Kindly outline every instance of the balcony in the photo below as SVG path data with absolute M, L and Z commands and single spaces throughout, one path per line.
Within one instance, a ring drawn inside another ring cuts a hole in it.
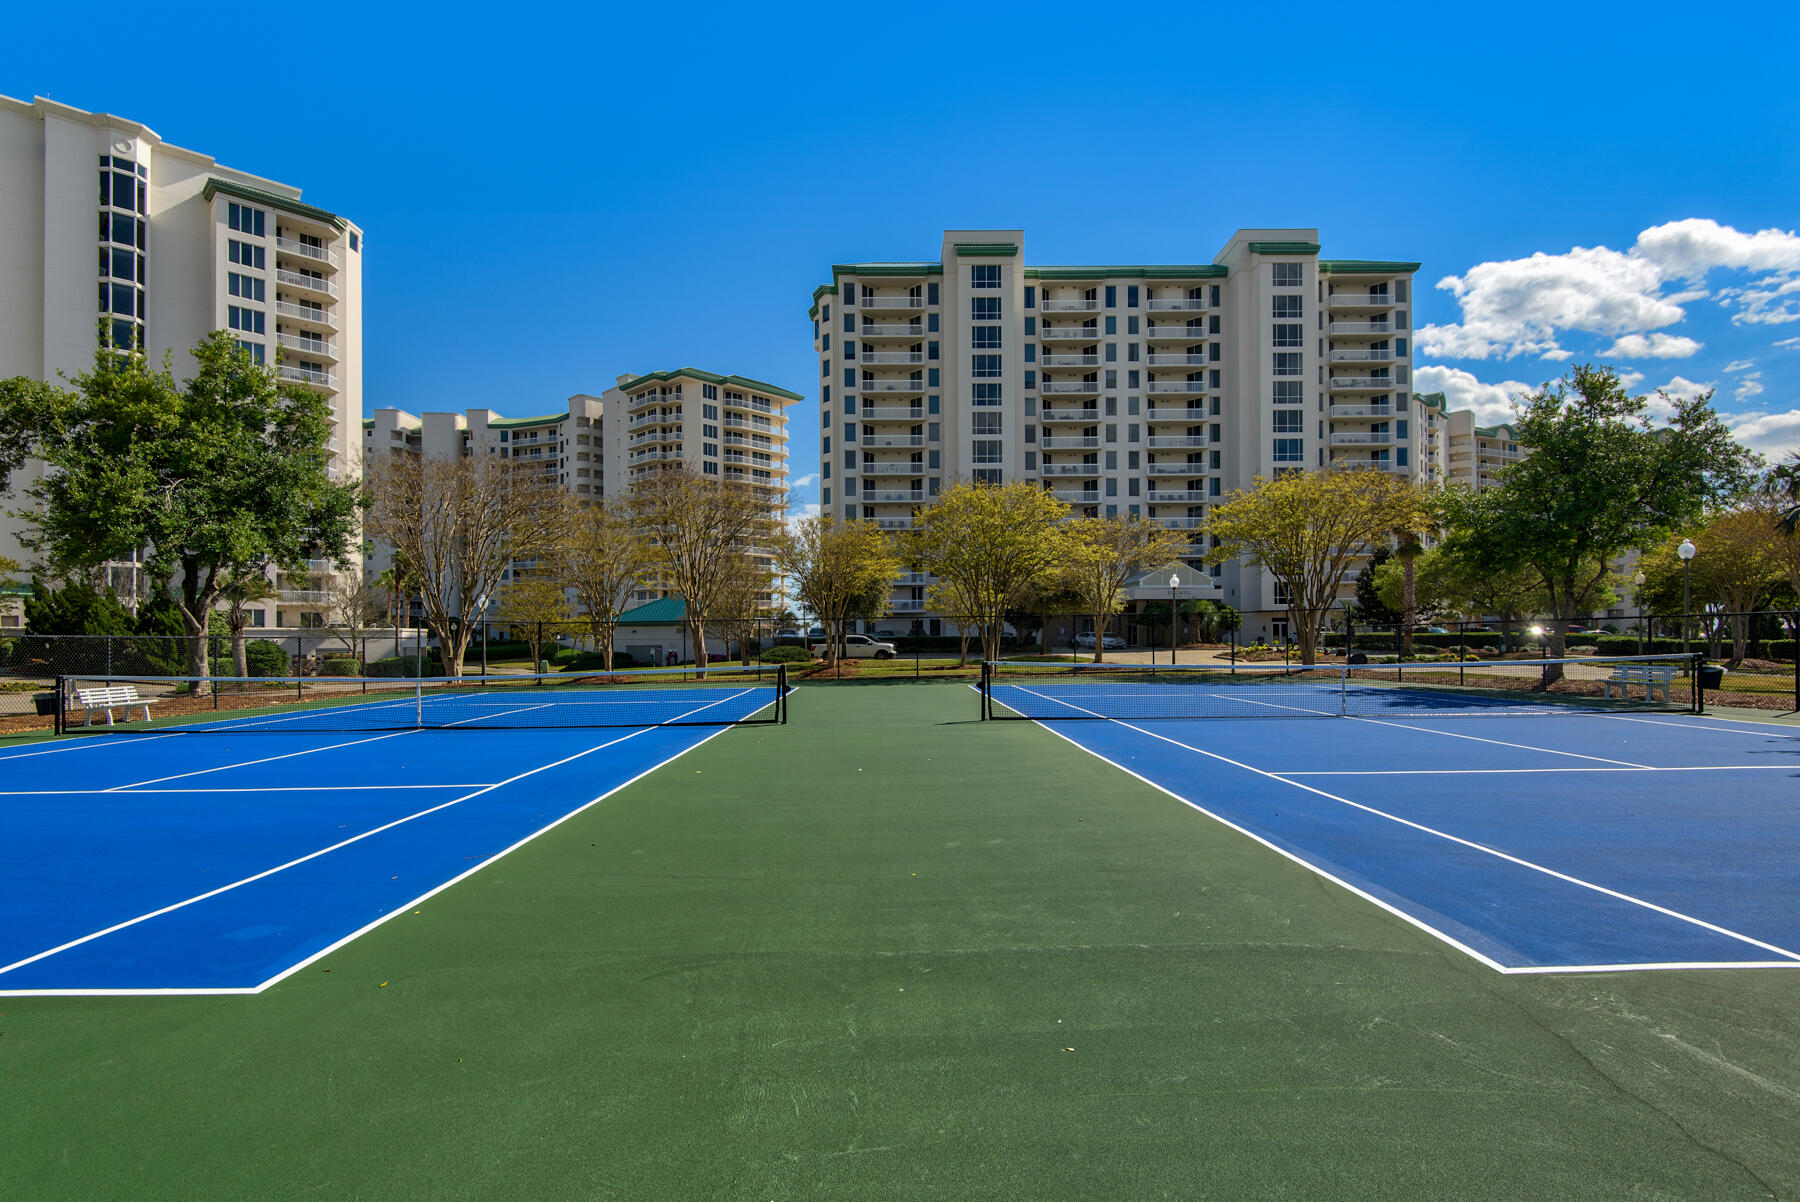
M 873 519 L 879 529 L 887 531 L 911 530 L 914 525 L 914 520 L 910 517 L 878 517 Z
M 773 425 L 769 418 L 757 417 L 746 417 L 741 415 L 726 413 L 721 420 L 722 424 L 727 427 L 745 429 L 771 430 Z
M 857 358 L 861 363 L 904 365 L 919 364 L 925 362 L 923 353 L 914 351 L 901 352 L 895 351 L 865 351 Z
M 336 360 L 335 345 L 327 340 L 279 332 L 275 335 L 277 343 L 282 346 L 306 354 L 319 356 Z
M 1182 298 L 1150 298 L 1147 302 L 1148 311 L 1195 311 L 1207 309 L 1207 302 L 1202 298 L 1180 297 Z
M 645 412 L 633 416 L 628 419 L 627 425 L 628 429 L 654 424 L 665 424 L 679 426 L 683 418 L 679 415 L 670 416 L 654 412 Z
M 1333 336 L 1387 335 L 1394 332 L 1394 326 L 1386 320 L 1372 321 L 1331 321 L 1328 326 L 1328 333 Z
M 1385 418 L 1391 416 L 1393 412 L 1391 406 L 1386 404 L 1356 405 L 1333 404 L 1328 407 L 1327 416 L 1334 420 L 1349 418 Z
M 277 374 L 281 379 L 320 387 L 335 388 L 333 375 L 328 371 L 293 366 L 282 364 L 276 367 Z
M 885 406 L 871 405 L 864 408 L 862 414 L 864 419 L 870 421 L 897 420 L 918 420 L 925 416 L 924 406 Z
M 1101 469 L 1099 463 L 1082 463 L 1078 464 L 1041 464 L 1040 469 L 1041 474 L 1045 476 L 1099 476 Z
M 1074 367 L 1086 367 L 1097 366 L 1100 361 L 1098 354 L 1046 354 L 1041 357 L 1041 365 L 1045 368 Z
M 1098 407 L 1087 407 L 1076 409 L 1062 409 L 1045 406 L 1040 414 L 1040 422 L 1073 422 L 1090 423 L 1099 421 L 1100 413 Z
M 929 573 L 914 571 L 897 574 L 892 583 L 896 586 L 925 586 L 932 582 L 935 578 Z
M 1329 351 L 1329 361 L 1334 362 L 1390 362 L 1396 357 L 1392 349 L 1380 348 L 1334 348 Z
M 910 323 L 867 323 L 858 328 L 857 333 L 863 338 L 908 337 L 921 337 L 927 332 L 924 323 L 920 322 Z
M 663 392 L 649 392 L 628 396 L 626 402 L 628 410 L 636 410 L 648 405 L 679 405 L 683 399 L 679 394 Z
M 1148 493 L 1148 501 L 1152 504 L 1187 503 L 1200 503 L 1209 499 L 1207 494 L 1200 490 L 1157 491 L 1153 490 Z
M 925 435 L 877 435 L 865 437 L 862 441 L 862 446 L 874 448 L 911 448 L 922 447 L 926 445 Z
M 1053 495 L 1059 500 L 1073 504 L 1094 504 L 1100 502 L 1102 498 L 1097 487 L 1081 491 L 1063 490 L 1051 490 Z
M 1395 387 L 1395 380 L 1386 376 L 1334 376 L 1330 377 L 1330 388 L 1335 391 L 1385 391 Z
M 1163 324 L 1147 326 L 1145 337 L 1150 340 L 1157 341 L 1180 340 L 1192 343 L 1205 340 L 1209 335 L 1204 328 Z
M 682 437 L 679 429 L 664 430 L 660 429 L 652 429 L 629 435 L 628 444 L 634 446 L 647 443 L 680 442 Z
M 1209 414 L 1205 408 L 1186 407 L 1182 408 L 1154 407 L 1147 410 L 1145 414 L 1145 421 L 1151 423 L 1190 422 L 1207 418 Z
M 277 282 L 280 286 L 328 296 L 335 299 L 338 294 L 334 284 L 330 281 L 295 272 L 278 269 L 275 274 Z
M 1100 446 L 1100 439 L 1096 437 L 1078 436 L 1046 436 L 1041 439 L 1041 447 L 1046 451 L 1065 450 L 1094 449 Z
M 327 590 L 311 589 L 284 589 L 276 589 L 278 600 L 303 604 L 320 605 L 328 603 L 330 594 Z
M 1152 449 L 1179 449 L 1200 448 L 1212 445 L 1207 438 L 1195 436 L 1165 437 L 1152 436 L 1147 439 L 1148 446 Z
M 859 299 L 859 306 L 866 310 L 910 312 L 921 311 L 926 307 L 922 294 L 917 296 L 871 296 L 865 295 Z
M 924 476 L 926 469 L 922 462 L 864 462 L 860 468 L 862 474 L 868 476 Z
M 728 409 L 746 409 L 762 413 L 774 413 L 774 408 L 770 402 L 756 398 L 746 397 L 733 397 L 728 394 L 722 405 Z
M 923 599 L 904 598 L 890 599 L 889 608 L 890 612 L 898 613 L 921 612 L 925 610 L 926 603 Z M 901 528 L 910 528 L 911 524 L 909 520 L 906 526 Z
M 884 504 L 918 504 L 928 499 L 925 490 L 884 490 L 871 493 L 865 492 L 860 499 L 865 503 Z
M 1041 309 L 1045 312 L 1098 312 L 1102 303 L 1097 299 L 1060 299 L 1044 298 L 1041 302 Z
M 927 387 L 922 379 L 894 380 L 864 378 L 859 387 L 863 393 L 923 393 Z
M 1195 394 L 1204 393 L 1206 386 L 1205 382 L 1200 380 L 1181 380 L 1177 381 L 1153 380 L 1148 383 L 1146 391 L 1152 394 Z
M 631 453 L 628 458 L 629 463 L 636 464 L 660 461 L 666 461 L 681 460 L 684 456 L 681 450 L 668 450 L 660 451 L 648 450 Z
M 1096 342 L 1101 337 L 1097 326 L 1062 327 L 1055 328 L 1045 325 L 1040 328 L 1040 338 L 1045 341 L 1071 341 Z
M 340 265 L 335 253 L 326 248 L 312 246 L 292 239 L 277 237 L 275 241 L 278 253 L 295 255 L 328 265 L 334 268 Z
M 1150 476 L 1174 476 L 1197 477 L 1205 475 L 1207 469 L 1203 463 L 1186 462 L 1182 463 L 1153 463 L 1147 466 L 1146 471 Z
M 332 314 L 328 310 L 311 308 L 280 301 L 276 301 L 275 309 L 278 316 L 319 325 L 335 331 L 337 324 Z
M 1204 528 L 1205 518 L 1184 516 L 1172 517 L 1159 517 L 1152 519 L 1165 528 L 1180 530 L 1192 530 Z
M 1040 389 L 1044 394 L 1098 395 L 1100 388 L 1098 381 L 1045 381 L 1040 384 Z
M 723 441 L 728 444 L 749 446 L 774 452 L 779 455 L 785 455 L 784 449 L 776 444 L 774 440 L 766 436 L 756 435 L 746 435 L 735 433 L 729 433 L 723 436 Z
M 1329 437 L 1330 444 L 1334 446 L 1351 445 L 1391 445 L 1395 440 L 1389 432 L 1359 432 L 1357 433 L 1332 433 Z
M 1147 364 L 1151 367 L 1169 367 L 1204 366 L 1208 361 L 1204 354 L 1151 354 L 1147 356 Z
M 1409 474 L 1409 469 L 1385 459 L 1368 460 L 1334 459 L 1330 465 L 1333 469 L 1346 470 L 1377 470 L 1394 472 L 1398 474 Z
M 1388 308 L 1394 305 L 1393 297 L 1388 292 L 1333 292 L 1327 300 L 1330 309 L 1370 308 Z

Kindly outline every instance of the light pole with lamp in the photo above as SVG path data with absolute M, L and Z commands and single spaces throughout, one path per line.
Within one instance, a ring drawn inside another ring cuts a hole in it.
M 1170 662 L 1171 666 L 1176 666 L 1177 624 L 1178 619 L 1177 608 L 1177 591 L 1181 583 L 1179 573 L 1172 573 L 1168 581 L 1171 591 L 1171 657 Z
M 1642 591 L 1646 581 L 1646 575 L 1640 570 L 1634 575 L 1633 580 L 1638 610 L 1639 656 L 1645 654 L 1645 633 Z
M 1689 613 L 1691 602 L 1690 589 L 1691 563 L 1697 552 L 1696 546 L 1685 537 L 1677 549 L 1677 553 L 1683 564 L 1683 655 L 1689 654 Z

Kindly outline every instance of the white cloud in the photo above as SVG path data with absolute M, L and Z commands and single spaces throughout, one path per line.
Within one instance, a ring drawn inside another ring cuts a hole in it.
M 1796 337 L 1780 340 L 1773 344 L 1776 348 L 1791 349 L 1800 349 L 1800 335 Z
M 791 531 L 797 529 L 800 522 L 807 518 L 817 516 L 821 510 L 821 506 L 816 503 L 798 503 L 791 507 L 786 519 L 786 526 Z
M 1800 235 L 1771 228 L 1748 234 L 1708 219 L 1690 218 L 1646 229 L 1640 235 L 1632 252 L 1656 264 L 1667 278 L 1698 282 L 1712 269 L 1721 267 L 1769 272 L 1800 272 Z
M 1678 358 L 1689 357 L 1701 349 L 1702 343 L 1689 338 L 1661 333 L 1645 334 L 1629 334 L 1619 338 L 1601 355 L 1628 358 Z
M 1761 393 L 1765 390 L 1761 380 L 1762 372 L 1749 372 L 1744 375 L 1734 390 L 1734 398 L 1739 401 L 1745 401 Z
M 1483 383 L 1470 372 L 1445 366 L 1429 365 L 1416 368 L 1414 374 L 1414 391 L 1426 393 L 1443 392 L 1449 409 L 1473 409 L 1477 423 L 1486 425 L 1510 420 L 1514 417 L 1512 400 L 1533 394 L 1539 386 L 1510 380 L 1494 384 Z
M 802 476 L 797 478 L 792 481 L 792 486 L 798 488 L 811 486 L 817 484 L 819 480 L 819 475 L 815 473 Z
M 1748 359 L 1733 360 L 1725 366 L 1723 370 L 1728 373 L 1745 371 L 1754 366 L 1755 361 Z
M 1800 449 L 1800 408 L 1777 413 L 1755 411 L 1734 415 L 1727 415 L 1725 419 L 1739 442 L 1772 460 L 1782 458 Z
M 1716 382 L 1695 382 L 1678 375 L 1657 390 L 1677 399 L 1690 400 L 1708 391 L 1716 388 Z
M 1643 373 L 1633 370 L 1627 370 L 1619 373 L 1618 378 L 1621 387 L 1627 390 L 1633 389 L 1645 379 Z
M 1737 292 L 1737 297 L 1741 302 L 1740 310 L 1731 317 L 1734 324 L 1784 324 L 1800 320 L 1800 279 L 1775 275 L 1763 277 Z

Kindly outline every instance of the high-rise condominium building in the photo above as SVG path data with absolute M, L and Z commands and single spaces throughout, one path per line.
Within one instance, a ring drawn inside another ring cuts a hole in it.
M 540 471 L 544 480 L 564 488 L 579 501 L 626 496 L 634 482 L 671 466 L 765 490 L 774 513 L 785 513 L 788 474 L 786 409 L 801 399 L 800 394 L 744 377 L 683 368 L 640 375 L 624 374 L 603 395 L 575 394 L 562 412 L 508 420 L 487 409 L 413 415 L 397 409 L 382 409 L 363 424 L 365 454 L 497 455 Z M 373 547 L 365 568 L 372 574 L 388 566 L 385 549 Z M 637 600 L 654 600 L 661 592 L 646 587 Z M 754 552 L 772 570 L 766 550 Z
M 1510 424 L 1478 426 L 1471 410 L 1449 410 L 1443 392 L 1418 396 L 1426 441 L 1421 449 L 1425 465 L 1424 481 L 1431 483 L 1457 483 L 1476 489 L 1492 487 L 1500 481 L 1497 472 L 1527 456 L 1530 450 L 1518 442 L 1516 431 Z
M 299 188 L 222 166 L 206 155 L 166 143 L 147 125 L 38 98 L 28 103 L 0 96 L 0 377 L 23 375 L 51 381 L 89 368 L 103 321 L 114 345 L 136 348 L 157 362 L 172 349 L 178 378 L 194 368 L 189 351 L 212 330 L 229 329 L 256 360 L 272 364 L 283 378 L 325 394 L 333 410 L 332 468 L 345 479 L 361 476 L 353 433 L 362 410 L 362 231 L 344 217 L 302 201 Z M 307 626 L 321 622 L 331 565 L 317 560 L 306 574 L 275 580 L 275 597 L 252 606 L 252 623 L 261 626 Z M 17 521 L 0 516 L 0 555 L 23 560 Z M 130 565 L 121 565 L 114 580 L 124 594 L 138 591 Z M 34 463 L 13 477 L 15 493 L 43 470 Z
M 1142 515 L 1195 534 L 1187 562 L 1199 568 L 1206 511 L 1232 491 L 1284 470 L 1344 465 L 1423 478 L 1422 425 L 1411 387 L 1411 291 L 1416 262 L 1322 259 L 1316 229 L 1238 230 L 1210 263 L 1118 266 L 1032 266 L 1020 230 L 947 231 L 937 261 L 842 263 L 813 295 L 812 317 L 820 370 L 822 504 L 827 511 L 901 529 L 948 484 L 962 479 L 1042 484 L 1090 516 Z M 1208 567 L 1223 600 L 1244 612 L 1246 634 L 1286 635 L 1285 599 L 1272 576 L 1243 562 Z M 936 631 L 938 620 L 923 611 L 926 580 L 910 576 L 897 588 L 890 610 L 915 628 Z

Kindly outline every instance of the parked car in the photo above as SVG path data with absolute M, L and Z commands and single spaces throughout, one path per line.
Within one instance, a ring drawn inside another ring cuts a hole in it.
M 865 635 L 850 634 L 843 637 L 843 655 L 847 658 L 863 658 L 884 659 L 893 658 L 897 652 L 895 644 L 876 640 Z M 814 656 L 822 657 L 826 655 L 828 645 L 821 637 L 821 641 L 814 643 L 810 649 Z
M 1124 650 L 1128 646 L 1122 637 L 1108 633 L 1102 640 L 1102 650 Z M 1076 649 L 1093 649 L 1095 645 L 1095 636 L 1091 631 L 1075 635 L 1072 644 Z
M 1423 633 L 1434 634 L 1448 634 L 1449 632 L 1446 628 L 1439 626 L 1428 626 L 1423 628 Z

